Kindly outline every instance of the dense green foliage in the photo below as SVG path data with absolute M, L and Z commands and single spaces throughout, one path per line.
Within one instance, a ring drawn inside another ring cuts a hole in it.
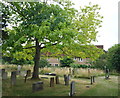
M 41 68 L 45 67 L 49 67 L 50 66 L 48 61 L 45 59 L 41 58 L 40 60 L 40 64 L 39 67 Z
M 114 69 L 116 69 L 119 73 L 120 71 L 120 44 L 117 44 L 113 46 L 108 50 L 108 66 L 109 66 Z
M 107 53 L 103 54 L 98 58 L 98 59 L 91 63 L 93 67 L 94 66 L 96 68 L 104 69 L 104 67 L 108 65 L 107 57 Z
M 70 67 L 70 64 L 74 62 L 73 59 L 65 57 L 66 58 L 64 58 L 61 60 L 60 61 L 61 67 Z
M 95 66 L 86 65 L 76 64 L 72 63 L 71 65 L 70 63 L 70 67 L 77 68 L 94 68 Z
M 68 53 L 65 55 L 78 56 L 80 55 L 85 57 L 85 56 L 89 57 L 93 59 L 97 58 L 102 52 L 94 46 L 91 47 L 91 43 L 92 41 L 96 41 L 96 37 L 97 33 L 98 33 L 97 28 L 101 27 L 101 19 L 103 18 L 98 12 L 100 9 L 98 5 L 93 5 L 85 6 L 84 8 L 80 8 L 80 10 L 76 10 L 75 8 L 72 8 L 73 3 L 69 0 L 65 0 L 60 2 L 57 1 L 59 0 L 53 0 L 54 4 L 50 4 L 46 2 L 7 2 L 8 6 L 4 3 L 2 4 L 8 8 L 4 7 L 5 11 L 10 13 L 9 16 L 11 20 L 6 22 L 11 23 L 11 28 L 7 28 L 6 30 L 8 33 L 8 38 L 7 38 L 2 46 L 3 48 L 3 56 L 6 56 L 15 58 L 18 60 L 23 59 L 34 60 L 34 65 L 33 78 L 38 78 L 38 68 L 40 57 L 42 52 L 45 53 L 49 51 L 51 52 L 64 53 Z M 2 13 L 5 14 L 7 13 Z

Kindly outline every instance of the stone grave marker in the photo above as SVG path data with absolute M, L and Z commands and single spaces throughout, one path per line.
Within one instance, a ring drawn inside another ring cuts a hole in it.
M 21 65 L 18 65 L 17 68 L 17 75 L 19 75 L 21 70 Z
M 2 75 L 2 79 L 7 79 L 7 72 L 4 72 Z
M 93 81 L 95 84 L 95 76 L 93 76 Z
M 14 72 L 11 72 L 11 84 L 14 85 L 16 84 L 16 71 L 12 71 Z
M 50 87 L 54 87 L 54 77 L 53 77 L 51 78 L 50 79 Z
M 56 76 L 55 80 L 56 78 L 56 84 L 59 84 L 59 76 Z
M 70 91 L 69 96 L 74 96 L 75 92 L 75 82 L 73 80 L 70 85 Z
M 65 85 L 69 85 L 69 79 L 67 75 L 64 75 L 64 79 Z
M 22 71 L 21 70 L 20 75 L 24 77 L 25 76 L 26 76 L 27 71 Z
M 31 70 L 27 70 L 26 75 L 27 73 L 27 77 L 31 77 Z
M 37 82 L 36 82 L 32 84 L 32 92 L 36 92 L 37 91 L 43 90 L 43 82 L 41 81 Z
M 68 74 L 68 80 L 71 80 L 71 76 L 72 75 Z

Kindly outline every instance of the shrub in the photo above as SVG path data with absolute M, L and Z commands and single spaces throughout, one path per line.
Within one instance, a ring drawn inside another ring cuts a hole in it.
M 42 58 L 40 61 L 39 67 L 41 68 L 45 67 L 49 67 L 50 66 L 49 62 L 45 59 Z
M 62 59 L 64 60 L 60 60 L 61 67 L 70 67 L 70 64 L 74 62 L 73 59 L 65 57 L 65 58 Z

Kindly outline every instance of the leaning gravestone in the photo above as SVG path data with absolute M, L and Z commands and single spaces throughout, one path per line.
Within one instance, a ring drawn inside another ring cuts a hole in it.
M 32 84 L 32 91 L 35 92 L 41 90 L 43 90 L 43 82 L 41 81 L 37 82 L 36 82 Z
M 14 72 L 11 72 L 11 84 L 14 85 L 16 84 L 16 71 L 12 71 Z
M 50 79 L 50 87 L 54 87 L 54 77 L 53 77 L 51 78 Z
M 70 85 L 70 91 L 69 96 L 74 96 L 75 92 L 75 82 L 73 80 Z

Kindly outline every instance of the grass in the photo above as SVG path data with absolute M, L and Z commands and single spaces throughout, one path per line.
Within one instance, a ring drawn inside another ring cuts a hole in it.
M 23 77 L 17 77 L 17 82 L 15 86 L 11 86 L 10 83 L 10 79 L 4 80 L 3 81 L 2 86 L 3 90 L 2 94 L 4 95 L 2 96 L 68 96 L 68 94 L 70 91 L 70 86 L 65 86 L 64 83 L 63 77 L 60 77 L 60 84 L 55 84 L 55 86 L 54 87 L 50 87 L 49 84 L 49 79 L 43 79 L 43 78 L 40 80 L 44 82 L 44 90 L 33 93 L 32 90 L 32 83 L 36 82 L 38 80 L 34 80 L 28 79 L 26 83 L 24 83 L 24 81 Z M 79 79 L 74 78 L 73 77 L 71 81 L 75 81 L 76 84 L 75 85 L 76 95 L 74 96 L 117 96 L 118 94 L 118 85 L 117 76 L 111 76 L 109 80 L 105 80 L 104 77 L 96 77 L 96 83 L 95 83 L 92 85 L 90 85 L 90 79 L 83 79 L 79 78 Z M 89 86 L 89 88 L 86 88 L 86 86 Z
M 2 95 L 5 96 L 68 96 L 68 94 L 70 91 L 70 86 L 65 86 L 64 83 L 63 75 L 65 74 L 69 74 L 69 68 L 57 68 L 53 67 L 49 68 L 43 68 L 39 69 L 41 75 L 41 71 L 42 73 L 42 74 L 50 72 L 53 73 L 55 73 L 60 76 L 60 84 L 55 84 L 55 86 L 54 87 L 50 87 L 49 83 L 49 79 L 43 79 L 43 78 L 40 80 L 44 82 L 44 90 L 33 93 L 32 90 L 32 84 L 39 80 L 34 80 L 28 79 L 26 84 L 25 82 L 24 84 L 24 77 L 20 76 L 17 77 L 17 81 L 15 86 L 11 86 L 10 81 L 10 79 L 11 71 L 16 70 L 17 70 L 17 66 L 15 65 L 2 65 L 1 64 L 0 69 L 5 68 L 8 73 L 9 76 L 7 80 L 3 80 L 2 85 Z M 71 81 L 75 81 L 75 88 L 76 92 L 75 96 L 117 96 L 118 94 L 118 81 L 117 77 L 119 76 L 111 75 L 109 80 L 105 80 L 103 74 L 104 76 L 104 74 L 102 70 L 92 69 L 90 70 L 90 74 L 88 74 L 88 69 L 85 69 L 79 68 L 77 69 L 76 69 L 75 73 L 71 80 Z M 97 82 L 92 85 L 90 83 L 90 79 L 87 78 L 91 75 L 93 75 L 97 76 L 95 79 L 96 81 Z M 23 65 L 22 70 L 27 70 L 32 69 L 32 66 L 24 66 Z M 88 86 L 90 87 L 85 87 Z

